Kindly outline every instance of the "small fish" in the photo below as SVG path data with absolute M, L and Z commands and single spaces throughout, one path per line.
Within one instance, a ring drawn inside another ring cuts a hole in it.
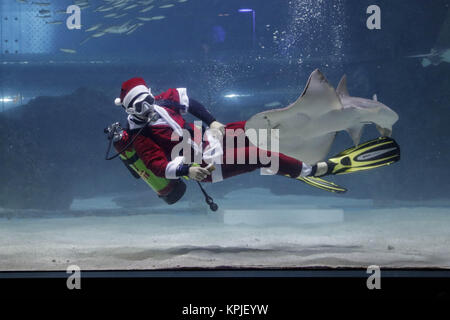
M 45 9 L 41 9 L 40 11 L 39 9 L 39 14 L 44 15 L 45 14 L 49 14 L 50 12 L 50 10 Z
M 156 16 L 152 17 L 152 20 L 160 20 L 165 18 L 165 16 Z
M 174 4 L 166 4 L 168 5 L 159 6 L 159 8 L 164 9 L 165 8 L 169 8 L 174 6 Z
M 133 26 L 132 25 L 131 29 L 125 34 L 128 35 L 132 33 L 140 27 L 144 25 L 144 23 L 138 23 Z
M 136 19 L 143 21 L 150 21 L 153 19 L 150 17 L 139 17 Z
M 149 11 L 154 8 L 153 4 L 152 6 L 150 6 L 139 11 L 142 13 Z
M 32 2 L 32 5 L 45 6 L 49 6 L 50 4 L 51 3 L 43 2 Z
M 91 37 L 89 37 L 85 39 L 81 42 L 80 41 L 80 45 L 82 45 L 88 41 Z
M 178 0 L 179 3 L 187 2 L 189 0 Z
M 16 2 L 20 3 L 24 4 L 22 3 L 27 3 L 27 1 L 25 0 L 16 0 Z
M 129 14 L 128 13 L 124 13 L 115 17 L 113 18 L 117 19 L 125 16 Z
M 67 14 L 66 9 L 62 9 L 60 10 L 56 10 L 55 13 L 58 14 L 66 14 L 66 12 Z
M 76 52 L 76 50 L 63 48 L 60 48 L 59 50 L 65 53 L 75 54 Z
M 64 22 L 60 20 L 56 20 L 54 21 L 46 21 L 46 24 L 58 25 L 63 23 Z
M 118 8 L 120 8 L 128 4 L 126 3 L 129 1 L 120 1 L 112 5 L 113 7 L 117 9 Z
M 138 3 L 142 5 L 147 5 L 153 2 L 155 0 L 148 0 L 146 1 L 139 1 Z
M 133 4 L 129 6 L 124 8 L 123 10 L 129 10 L 138 6 L 137 4 Z
M 49 18 L 52 16 L 50 15 L 43 15 L 45 16 L 36 15 L 37 18 Z
M 112 18 L 118 15 L 116 14 L 118 13 L 110 13 L 112 14 L 108 14 L 103 17 L 107 18 Z
M 132 28 L 131 27 L 130 31 L 129 31 L 125 34 L 128 35 L 132 33 L 139 28 L 137 26 Z
M 90 32 L 96 30 L 102 26 L 102 24 L 99 24 L 95 25 L 87 29 L 86 32 Z
M 97 12 L 103 12 L 110 11 L 116 8 L 112 7 L 103 7 L 102 5 L 102 7 L 95 10 Z
M 127 22 L 121 25 L 112 26 L 107 28 L 108 29 L 103 30 L 103 32 L 108 33 L 118 34 L 122 34 L 127 32 L 131 30 L 130 29 L 134 27 L 136 25 L 131 25 L 130 27 L 130 21 Z
M 105 32 L 98 32 L 100 33 L 96 33 L 92 35 L 93 38 L 97 38 L 102 36 L 106 34 Z

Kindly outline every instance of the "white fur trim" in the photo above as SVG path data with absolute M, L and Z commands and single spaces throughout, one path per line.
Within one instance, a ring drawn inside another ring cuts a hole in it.
M 187 89 L 185 88 L 178 88 L 176 89 L 179 95 L 180 105 L 181 105 L 185 106 L 184 110 L 181 110 L 183 114 L 186 114 L 188 112 L 189 104 L 189 99 L 187 93 Z
M 223 148 L 220 140 L 214 135 L 212 130 L 208 128 L 205 132 L 205 135 L 208 142 L 208 146 L 204 149 L 203 154 L 203 160 L 207 163 L 221 164 L 222 162 L 223 152 Z M 220 139 L 222 138 L 220 135 Z
M 181 156 L 177 157 L 168 163 L 165 170 L 165 177 L 168 179 L 177 179 L 180 178 L 176 176 L 176 170 L 180 164 L 182 164 L 184 160 L 184 156 Z
M 165 125 L 169 126 L 169 124 L 162 118 L 157 119 L 154 123 L 153 121 L 152 125 Z
M 319 162 L 315 165 L 317 165 L 317 169 L 315 175 L 316 176 L 321 176 L 325 174 L 328 170 L 328 166 L 326 162 Z M 303 170 L 302 171 L 303 173 Z
M 223 181 L 222 166 L 222 164 L 219 164 L 215 165 L 215 167 L 216 169 L 212 172 L 211 177 L 212 175 L 212 183 L 220 182 Z
M 180 126 L 167 112 L 164 108 L 157 105 L 154 105 L 154 108 L 157 113 L 161 116 L 177 134 L 181 137 L 183 136 L 183 132 L 181 127 Z
M 137 98 L 134 102 L 134 104 L 136 104 L 144 100 L 149 96 L 148 91 L 145 95 L 145 93 L 140 95 L 139 98 Z
M 153 105 L 155 111 L 159 114 L 161 118 L 159 119 L 154 123 L 152 123 L 152 125 L 159 124 L 165 124 L 169 126 L 181 137 L 183 137 L 183 131 L 181 127 L 167 112 L 163 107 L 157 105 Z M 129 115 L 127 119 L 131 130 L 139 128 L 141 128 L 146 125 L 147 125 L 147 123 L 139 124 L 139 125 L 135 123 L 132 121 L 133 115 Z
M 277 171 L 274 171 L 268 167 L 262 167 L 260 170 L 261 175 L 273 175 L 277 174 Z
M 208 129 L 205 133 L 208 142 L 208 146 L 204 149 L 203 154 L 203 160 L 207 163 L 213 163 L 217 169 L 211 173 L 213 183 L 219 182 L 223 180 L 222 167 L 223 148 L 220 140 L 214 135 L 212 130 Z M 219 139 L 222 139 L 221 135 Z
M 117 106 L 121 106 L 122 102 L 121 104 L 121 99 L 120 98 L 116 98 L 114 101 L 115 105 Z
M 303 177 L 309 176 L 310 175 L 312 170 L 312 166 L 309 165 L 304 162 L 302 162 L 302 168 L 300 176 Z
M 134 97 L 141 93 L 149 93 L 149 88 L 143 85 L 138 85 L 128 92 L 126 96 L 124 97 L 123 101 L 123 105 L 127 108 L 129 104 Z

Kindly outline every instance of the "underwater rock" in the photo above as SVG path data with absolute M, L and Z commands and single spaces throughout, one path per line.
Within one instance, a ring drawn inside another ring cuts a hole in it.
M 79 89 L 70 95 L 57 97 L 39 97 L 22 106 L 8 110 L 0 114 L 0 135 L 3 139 L 0 143 L 0 178 L 3 182 L 0 186 L 0 207 L 26 209 L 60 210 L 69 208 L 75 195 L 85 196 L 94 195 L 103 190 L 110 190 L 112 185 L 116 185 L 125 172 L 113 169 L 115 165 L 120 166 L 119 162 L 108 162 L 103 159 L 106 146 L 106 140 L 103 133 L 103 128 L 110 123 L 123 119 L 121 110 L 112 106 L 109 98 L 97 90 Z M 122 179 L 126 182 L 133 179 Z

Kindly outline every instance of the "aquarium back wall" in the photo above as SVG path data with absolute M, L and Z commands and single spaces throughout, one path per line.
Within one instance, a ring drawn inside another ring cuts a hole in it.
M 40 6 L 18 1 L 4 1 L 1 5 L 2 30 L 0 78 L 2 94 L 0 135 L 5 138 L 0 144 L 3 165 L 0 172 L 3 183 L 1 206 L 24 206 L 34 208 L 67 208 L 74 197 L 89 197 L 123 190 L 146 191 L 146 186 L 130 176 L 120 162 L 105 162 L 106 141 L 102 133 L 104 127 L 114 121 L 123 121 L 125 117 L 113 104 L 123 81 L 134 76 L 143 76 L 156 93 L 171 87 L 187 87 L 191 96 L 201 101 L 223 122 L 243 120 L 277 103 L 281 106 L 287 105 L 300 95 L 311 72 L 319 67 L 335 87 L 341 76 L 347 73 L 349 90 L 352 95 L 370 98 L 375 92 L 379 99 L 398 113 L 401 119 L 394 127 L 393 137 L 398 140 L 402 148 L 402 161 L 393 167 L 349 178 L 336 177 L 335 181 L 344 184 L 351 190 L 346 196 L 374 198 L 381 203 L 398 199 L 409 200 L 447 198 L 450 190 L 448 164 L 450 159 L 447 123 L 441 119 L 449 118 L 449 66 L 446 62 L 437 66 L 423 67 L 420 59 L 406 58 L 411 55 L 429 52 L 441 35 L 449 11 L 445 1 L 421 2 L 377 1 L 383 11 L 383 23 L 381 31 L 367 31 L 365 10 L 371 1 L 280 1 L 276 16 L 272 12 L 272 3 L 262 1 L 197 1 L 177 2 L 155 0 L 155 8 L 143 13 L 144 6 L 129 9 L 127 15 L 121 18 L 105 18 L 110 12 L 94 11 L 104 5 L 104 1 L 89 1 L 90 6 L 82 10 L 82 30 L 68 30 L 65 23 L 66 14 L 58 13 L 73 1 L 49 2 L 50 6 Z M 276 193 L 323 194 L 295 181 L 288 181 L 281 177 L 270 180 L 255 174 L 247 178 L 237 178 L 211 187 L 211 192 L 223 195 L 234 187 L 264 186 Z M 130 24 L 145 23 L 129 34 L 109 33 L 96 37 L 91 36 L 111 27 L 119 27 L 130 20 Z M 336 152 L 352 144 L 346 133 L 340 133 L 335 147 Z M 252 14 L 237 12 L 245 5 L 256 12 L 255 44 L 252 32 Z M 363 139 L 373 138 L 377 133 L 373 127 L 366 130 Z M 147 22 L 136 18 L 165 17 Z M 39 10 L 51 10 L 51 17 L 41 18 L 48 14 Z M 231 94 L 241 95 L 235 98 L 226 98 Z M 159 8 L 173 3 L 173 7 Z

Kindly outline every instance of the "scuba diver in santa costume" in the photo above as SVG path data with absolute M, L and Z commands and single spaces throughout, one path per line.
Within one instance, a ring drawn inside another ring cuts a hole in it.
M 181 178 L 185 177 L 200 182 L 216 182 L 260 168 L 270 168 L 272 163 L 267 163 L 267 159 L 277 159 L 277 174 L 300 180 L 313 186 L 333 192 L 345 192 L 346 189 L 318 177 L 331 174 L 342 173 L 348 169 L 355 169 L 354 163 L 341 163 L 343 153 L 346 157 L 361 154 L 361 146 L 365 146 L 363 151 L 367 152 L 380 145 L 379 141 L 371 142 L 349 149 L 329 160 L 310 165 L 281 153 L 262 150 L 251 144 L 245 134 L 245 121 L 234 122 L 223 125 L 198 101 L 188 96 L 186 88 L 173 88 L 154 96 L 143 78 L 132 78 L 122 84 L 120 97 L 115 100 L 115 104 L 122 107 L 128 115 L 126 128 L 122 128 L 118 122 L 110 126 L 105 131 L 118 153 L 113 157 L 108 157 L 109 149 L 106 158 L 109 160 L 119 156 L 136 178 L 142 178 L 169 204 L 175 203 L 183 196 L 186 186 Z M 188 113 L 193 115 L 209 128 L 205 130 L 193 124 L 188 124 L 182 116 Z M 186 154 L 186 148 L 181 152 L 174 152 L 181 141 L 191 147 Z M 202 188 L 207 202 L 213 210 L 218 208 Z M 395 140 L 391 140 L 390 147 L 396 146 Z M 392 156 L 386 163 L 392 163 Z M 376 166 L 380 165 L 379 157 Z M 366 163 L 364 170 L 369 168 Z M 198 162 L 199 152 L 201 156 Z

